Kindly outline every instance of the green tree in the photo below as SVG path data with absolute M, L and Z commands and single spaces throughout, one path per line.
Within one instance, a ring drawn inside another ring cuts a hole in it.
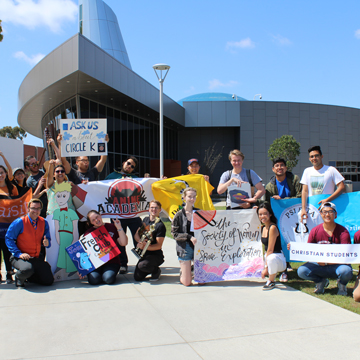
M 0 43 L 3 39 L 2 28 L 1 24 L 2 22 L 0 19 Z
M 300 143 L 296 141 L 296 139 L 291 135 L 284 135 L 279 138 L 275 139 L 273 143 L 270 146 L 268 152 L 268 158 L 272 161 L 278 158 L 283 158 L 286 162 L 287 167 L 290 172 L 297 164 L 298 160 L 297 158 L 300 154 Z
M 6 126 L 0 129 L 0 136 L 3 137 L 14 139 L 18 139 L 21 140 L 27 136 L 27 134 L 25 130 L 17 126 L 13 128 L 10 126 Z

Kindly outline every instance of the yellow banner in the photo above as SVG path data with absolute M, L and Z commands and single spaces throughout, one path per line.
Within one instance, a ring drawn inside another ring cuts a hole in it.
M 183 207 L 182 194 L 185 188 L 190 187 L 197 189 L 197 197 L 195 207 L 204 210 L 215 210 L 215 208 L 210 197 L 210 194 L 214 188 L 210 183 L 206 182 L 203 175 L 196 174 L 198 175 L 185 175 L 158 181 L 152 184 L 152 191 L 155 199 L 161 202 L 163 210 L 167 212 L 169 217 L 173 219 L 174 215 Z

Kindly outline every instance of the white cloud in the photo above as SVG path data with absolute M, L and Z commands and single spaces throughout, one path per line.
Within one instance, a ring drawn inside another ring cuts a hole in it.
M 232 51 L 239 49 L 253 48 L 255 47 L 255 43 L 248 37 L 246 38 L 241 40 L 237 42 L 233 41 L 228 41 L 226 45 L 226 49 Z
M 279 45 L 283 46 L 287 46 L 292 44 L 292 43 L 289 39 L 278 34 L 279 35 L 271 35 L 273 39 L 273 41 Z
M 37 27 L 46 26 L 53 32 L 60 32 L 62 28 L 62 23 L 66 21 L 74 22 L 77 18 L 78 8 L 77 4 L 70 0 L 37 0 L 39 1 L 31 0 L 0 0 L 0 12 L 3 23 L 8 22 L 17 25 L 25 26 L 26 28 L 33 29 Z
M 32 66 L 33 66 L 38 63 L 41 59 L 43 59 L 45 55 L 44 54 L 40 54 L 32 55 L 31 57 L 27 56 L 24 52 L 20 51 L 19 51 L 14 54 L 14 56 L 15 58 L 26 61 L 28 63 Z
M 359 29 L 355 31 L 355 37 L 359 39 L 360 39 L 360 29 Z
M 209 81 L 209 89 L 212 90 L 218 88 L 224 88 L 233 87 L 239 84 L 237 83 L 239 82 L 232 80 L 228 81 L 227 83 L 223 83 L 219 80 L 218 79 L 214 79 Z

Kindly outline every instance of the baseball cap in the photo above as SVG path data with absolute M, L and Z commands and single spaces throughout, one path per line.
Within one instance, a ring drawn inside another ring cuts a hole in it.
M 320 210 L 320 213 L 324 207 L 328 207 L 332 208 L 335 212 L 337 212 L 336 205 L 330 202 L 325 202 L 324 204 L 323 202 L 319 210 Z
M 188 160 L 188 166 L 190 166 L 193 162 L 197 162 L 199 165 L 199 160 L 195 158 L 191 158 L 193 159 Z

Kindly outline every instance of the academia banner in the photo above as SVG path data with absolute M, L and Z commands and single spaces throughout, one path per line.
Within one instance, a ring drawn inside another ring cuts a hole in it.
M 263 258 L 261 238 L 261 227 L 255 210 L 251 209 L 236 211 L 237 210 L 196 211 L 193 216 L 193 225 L 197 242 L 195 248 L 194 264 L 195 276 L 195 281 L 201 283 L 228 280 L 234 280 L 246 278 L 260 278 L 263 267 Z
M 107 155 L 107 142 L 104 140 L 107 133 L 107 119 L 81 119 L 77 120 L 71 119 L 62 119 L 60 122 L 60 131 L 62 135 L 61 148 L 61 152 L 62 156 L 67 157 L 88 156 Z
M 158 180 L 154 178 L 124 178 L 126 179 L 109 180 L 90 182 L 86 184 L 78 184 L 79 191 L 73 198 L 76 209 L 81 220 L 85 220 L 88 212 L 91 210 L 97 210 L 102 216 L 110 218 L 120 218 L 124 219 L 137 217 L 143 213 L 148 212 L 149 207 L 149 203 L 154 197 L 150 186 Z
M 360 244 L 328 244 L 298 243 L 294 242 L 296 243 L 291 243 L 290 256 L 290 261 L 305 261 L 323 263 L 328 263 L 345 264 L 354 263 L 356 264 L 360 262 Z
M 289 262 L 289 252 L 286 245 L 290 242 L 306 243 L 311 229 L 319 224 L 323 223 L 320 213 L 318 209 L 319 205 L 318 202 L 328 197 L 328 195 L 316 195 L 309 197 L 307 210 L 308 216 L 306 224 L 302 224 L 300 220 L 301 202 L 300 198 L 277 200 L 271 199 L 271 205 L 277 219 L 280 231 L 283 251 L 286 257 Z M 332 201 L 337 206 L 337 215 L 336 222 L 346 227 L 349 232 L 352 240 L 356 231 L 360 230 L 360 192 L 341 194 L 339 197 Z
M 210 197 L 210 193 L 214 189 L 212 185 L 205 181 L 203 175 L 198 174 L 194 175 L 185 175 L 166 179 L 155 182 L 152 186 L 152 190 L 155 198 L 162 203 L 162 208 L 168 215 L 171 220 L 174 216 L 184 205 L 182 198 L 183 191 L 188 187 L 196 188 L 197 192 L 197 197 L 195 207 L 204 210 L 215 210 L 215 208 Z

